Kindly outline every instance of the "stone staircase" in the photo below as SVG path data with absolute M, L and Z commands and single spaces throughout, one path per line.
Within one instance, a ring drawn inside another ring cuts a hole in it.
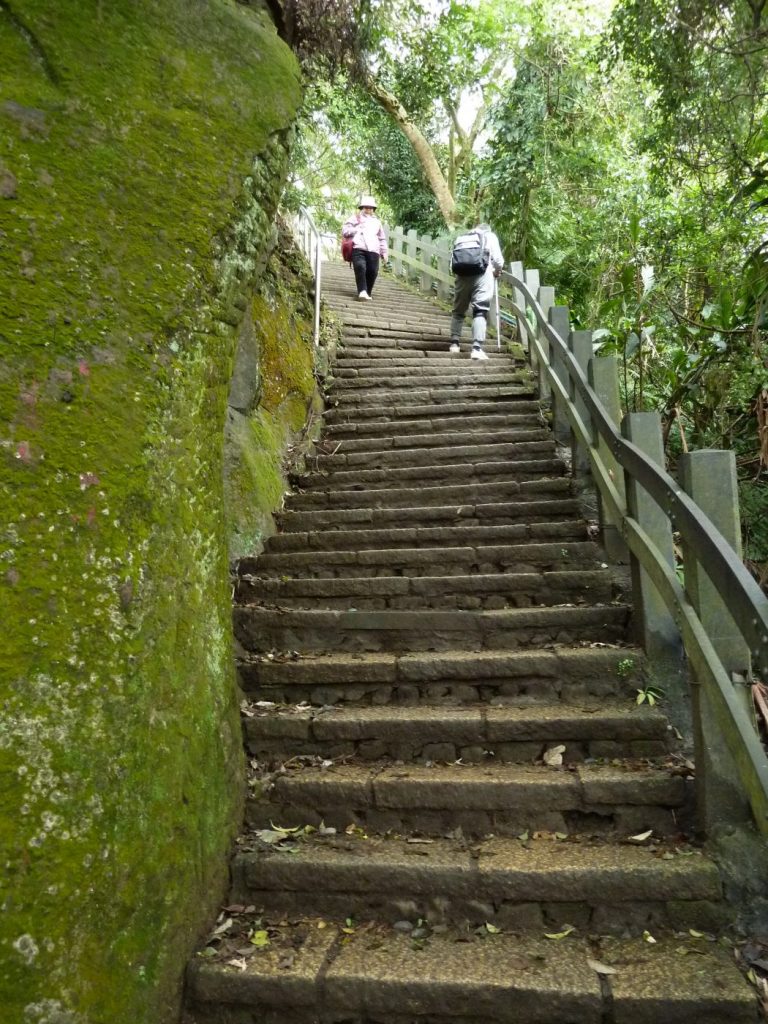
M 189 967 L 187 1009 L 189 1024 L 478 1024 L 493 1021 L 526 1024 L 716 1024 L 757 1020 L 754 996 L 734 965 L 717 868 L 690 839 L 690 763 L 674 752 L 674 735 L 660 711 L 634 702 L 643 677 L 643 657 L 627 637 L 631 611 L 584 522 L 523 364 L 492 348 L 484 365 L 448 354 L 448 314 L 384 277 L 371 303 L 357 302 L 347 266 L 325 267 L 325 298 L 345 323 L 321 440 L 263 555 L 240 562 L 234 611 L 251 776 L 245 829 L 232 863 L 232 891 L 214 934 Z

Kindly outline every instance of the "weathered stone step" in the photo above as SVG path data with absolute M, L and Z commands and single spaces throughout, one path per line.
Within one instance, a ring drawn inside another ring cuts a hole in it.
M 325 529 L 314 532 L 288 532 L 276 534 L 268 539 L 266 547 L 267 552 L 386 549 L 401 547 L 415 548 L 442 545 L 450 547 L 459 547 L 488 544 L 521 543 L 535 541 L 587 540 L 587 524 L 583 521 L 574 519 L 556 522 L 520 523 L 497 526 L 460 525 L 380 529 Z M 259 575 L 260 556 L 240 559 L 237 572 Z M 314 514 L 306 513 L 307 518 L 311 519 Z
M 414 507 L 378 507 L 299 511 L 287 509 L 277 517 L 282 531 L 295 533 L 310 530 L 352 530 L 372 528 L 441 528 L 459 526 L 478 527 L 505 526 L 518 523 L 540 528 L 548 536 L 574 536 L 569 531 L 576 517 L 581 515 L 577 499 L 567 498 L 528 500 L 451 504 Z
M 594 646 L 586 647 L 565 647 L 552 650 L 500 651 L 477 651 L 457 650 L 443 652 L 312 655 L 252 655 L 239 659 L 238 670 L 242 689 L 263 699 L 293 705 L 304 702 L 322 706 L 351 701 L 360 705 L 398 703 L 435 705 L 486 702 L 490 704 L 514 706 L 581 704 L 593 698 L 621 697 L 630 702 L 642 680 L 643 658 L 635 648 Z
M 517 707 L 466 705 L 460 707 L 388 706 L 313 708 L 246 706 L 243 721 L 248 753 L 265 763 L 285 759 L 286 749 L 295 755 L 320 756 L 327 759 L 346 757 L 364 761 L 386 758 L 409 763 L 436 761 L 496 764 L 540 761 L 547 748 L 564 746 L 561 755 L 565 764 L 579 763 L 587 758 L 659 758 L 667 751 L 669 731 L 665 717 L 654 708 L 632 706 L 627 700 L 606 699 L 581 705 L 566 705 Z
M 334 378 L 329 389 L 331 400 L 346 399 L 353 393 L 370 394 L 398 389 L 405 393 L 436 387 L 485 389 L 491 387 L 526 386 L 527 375 L 510 373 L 507 369 L 496 370 L 488 368 L 483 364 L 468 363 L 466 369 L 432 375 L 410 373 L 403 376 L 388 374 L 381 377 L 365 376 L 350 378 Z
M 374 403 L 377 406 L 398 404 L 403 405 L 412 404 L 416 405 L 476 401 L 480 402 L 496 400 L 507 402 L 517 399 L 531 400 L 536 394 L 532 386 L 521 384 L 485 383 L 480 379 L 476 383 L 463 385 L 455 384 L 443 387 L 438 385 L 427 387 L 421 384 L 412 388 L 390 389 L 380 388 L 334 390 L 332 401 L 335 405 L 352 407 Z
M 291 607 L 299 606 L 347 609 L 390 609 L 453 608 L 466 609 L 544 606 L 573 603 L 609 604 L 614 596 L 611 578 L 603 570 L 515 574 L 509 573 L 427 577 L 381 576 L 304 579 L 277 579 L 252 575 L 239 577 L 236 582 L 235 601 L 240 604 L 263 604 Z
M 357 1024 L 604 1024 L 755 1024 L 755 996 L 734 965 L 731 953 L 692 936 L 657 941 L 606 939 L 599 944 L 573 935 L 561 941 L 503 934 L 488 936 L 449 932 L 415 944 L 410 935 L 383 928 L 339 930 L 324 923 L 321 930 L 316 923 L 270 925 L 271 945 L 244 960 L 235 953 L 193 960 L 187 974 L 189 1024 Z M 589 960 L 616 966 L 614 975 L 597 975 Z M 244 926 L 239 946 L 248 948 L 248 933 L 263 927 L 254 923 Z
M 540 404 L 536 400 L 512 398 L 508 401 L 494 400 L 446 401 L 426 404 L 410 403 L 385 404 L 377 401 L 363 406 L 346 408 L 330 407 L 322 414 L 332 433 L 353 428 L 362 431 L 371 429 L 367 424 L 380 423 L 384 424 L 395 421 L 422 419 L 421 430 L 431 429 L 431 423 L 436 420 L 453 421 L 454 426 L 461 426 L 477 417 L 490 415 L 534 417 L 538 427 L 542 424 Z M 450 429 L 447 422 L 443 429 Z
M 233 617 L 235 638 L 245 651 L 262 654 L 275 649 L 310 653 L 314 652 L 443 651 L 458 647 L 478 650 L 507 650 L 582 642 L 620 643 L 625 640 L 630 611 L 625 605 L 537 607 L 496 610 L 391 610 L 375 611 L 302 608 L 290 609 L 263 607 L 256 605 L 236 605 Z
M 513 836 L 540 831 L 587 834 L 641 834 L 651 828 L 658 835 L 679 834 L 676 813 L 686 815 L 687 792 L 685 779 L 660 768 L 637 768 L 590 765 L 571 766 L 567 770 L 517 764 L 474 765 L 396 765 L 384 762 L 378 770 L 355 764 L 293 769 L 252 777 L 245 818 L 250 828 L 269 828 L 271 822 L 284 827 L 325 824 L 342 832 L 352 824 L 368 832 L 421 833 L 441 837 L 460 829 L 463 834 L 473 836 L 501 835 Z
M 390 576 L 444 576 L 487 575 L 495 573 L 524 573 L 581 569 L 591 571 L 604 565 L 599 559 L 597 548 L 591 541 L 576 542 L 487 545 L 479 547 L 434 547 L 352 550 L 265 552 L 258 561 L 258 574 L 265 577 L 283 576 L 304 578 Z
M 462 505 L 507 502 L 511 499 L 523 500 L 537 497 L 551 499 L 570 497 L 572 488 L 570 479 L 563 477 L 524 481 L 510 480 L 487 483 L 457 484 L 444 486 L 436 485 L 417 488 L 416 495 L 413 487 L 351 490 L 332 490 L 293 494 L 286 500 L 286 508 L 297 511 L 321 510 L 325 508 L 334 510 L 364 508 L 410 508 L 416 496 L 422 507 L 431 505 L 442 506 L 453 502 L 455 509 Z
M 377 365 L 359 365 L 358 361 L 338 360 L 334 365 L 333 378 L 341 387 L 343 382 L 364 381 L 371 385 L 380 380 L 385 384 L 387 379 L 398 380 L 403 377 L 411 383 L 414 379 L 432 383 L 432 378 L 454 379 L 464 377 L 471 381 L 481 375 L 484 380 L 492 379 L 528 381 L 531 377 L 530 370 L 515 366 L 510 360 L 493 359 L 483 363 L 464 359 L 448 354 L 445 359 L 420 360 L 416 367 L 413 359 L 398 364 L 391 360 L 382 366 L 383 360 L 368 360 L 363 363 L 372 362 Z
M 544 478 L 548 479 L 563 476 L 565 468 L 561 460 L 554 458 L 538 458 L 535 443 L 530 446 L 533 450 L 518 452 L 523 457 L 510 461 L 501 456 L 486 461 L 480 456 L 476 461 L 458 462 L 448 459 L 438 461 L 427 458 L 434 448 L 413 456 L 408 449 L 398 454 L 402 457 L 385 461 L 374 457 L 354 468 L 346 468 L 330 459 L 319 473 L 291 474 L 291 482 L 305 492 L 322 491 L 336 487 L 345 490 L 378 490 L 404 487 L 410 485 L 417 487 L 502 483 L 512 480 L 520 482 Z M 376 466 L 383 461 L 384 465 Z
M 462 435 L 426 435 L 422 434 L 326 442 L 309 462 L 319 470 L 335 467 L 343 468 L 357 466 L 379 468 L 388 465 L 429 465 L 439 461 L 454 461 L 459 464 L 471 458 L 485 462 L 496 459 L 517 460 L 528 457 L 536 458 L 551 457 L 554 452 L 553 438 L 545 431 L 535 427 L 508 431 L 501 435 L 490 433 L 468 440 Z
M 541 420 L 538 414 L 473 416 L 468 414 L 460 420 L 453 418 L 438 418 L 432 421 L 412 420 L 361 421 L 330 426 L 322 438 L 315 442 L 317 452 L 380 450 L 411 445 L 440 447 L 452 442 L 460 444 L 491 443 L 514 443 L 519 435 L 541 430 Z
M 359 346 L 347 342 L 338 350 L 334 365 L 334 370 L 373 368 L 383 370 L 387 366 L 408 368 L 412 373 L 418 368 L 441 366 L 455 368 L 455 361 L 471 351 L 471 344 L 465 341 L 461 355 L 448 352 L 447 342 L 442 351 L 411 349 L 397 349 L 391 352 L 383 348 L 368 348 L 363 341 Z M 486 347 L 486 354 L 495 366 L 505 366 L 513 370 L 523 369 L 525 364 L 516 360 L 506 352 Z
M 444 839 L 414 844 L 401 837 L 343 835 L 329 839 L 309 838 L 293 847 L 290 854 L 254 841 L 255 849 L 238 853 L 233 860 L 231 903 L 256 906 L 270 915 L 289 917 L 300 915 L 394 922 L 421 919 L 429 924 L 478 927 L 488 923 L 517 934 L 559 932 L 567 921 L 583 934 L 638 936 L 650 929 L 710 928 L 724 920 L 720 883 L 717 867 L 694 847 L 639 846 L 594 840 L 518 839 L 493 838 L 471 844 Z

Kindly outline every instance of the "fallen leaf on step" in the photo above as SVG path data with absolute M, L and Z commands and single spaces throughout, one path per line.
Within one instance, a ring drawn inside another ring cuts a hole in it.
M 587 959 L 587 965 L 600 975 L 614 975 L 618 973 L 616 969 L 601 962 L 593 959 Z
M 642 833 L 629 837 L 629 841 L 636 843 L 643 843 L 651 837 L 653 831 L 654 830 L 650 829 Z
M 408 837 L 406 841 L 409 844 L 433 844 L 435 840 L 428 838 L 412 837 Z
M 650 944 L 655 944 L 657 940 L 651 935 L 649 931 L 645 930 L 642 936 L 644 941 Z
M 564 925 L 562 931 L 557 933 L 545 933 L 545 937 L 552 940 L 559 940 L 563 939 L 575 931 L 575 926 L 571 925 Z
M 245 971 L 247 967 L 247 963 L 244 959 L 240 959 L 235 958 L 225 962 L 229 965 L 237 968 L 241 971 Z
M 562 756 L 566 749 L 565 745 L 557 745 L 546 750 L 543 755 L 544 763 L 550 766 L 561 766 L 563 763 L 563 756 Z
M 254 932 L 250 940 L 251 944 L 258 948 L 264 948 L 270 946 L 270 941 L 268 933 L 266 930 L 259 930 Z

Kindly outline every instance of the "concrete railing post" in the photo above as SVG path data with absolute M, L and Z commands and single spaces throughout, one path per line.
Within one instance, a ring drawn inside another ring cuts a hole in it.
M 540 278 L 540 272 L 536 269 L 531 269 L 524 272 L 524 279 L 530 290 L 534 298 L 538 300 L 541 285 Z M 534 350 L 526 340 L 525 348 L 528 352 L 532 368 L 537 371 L 537 362 Z
M 557 442 L 565 446 L 569 446 L 571 429 L 565 410 L 565 403 L 552 394 L 552 403 L 553 418 L 552 425 Z M 549 323 L 567 346 L 570 332 L 570 321 L 569 308 L 565 306 L 552 306 L 549 310 L 548 317 Z M 569 376 L 565 367 L 557 352 L 556 346 L 550 343 L 549 351 L 550 359 L 550 364 L 555 374 L 567 390 L 569 385 Z
M 437 267 L 438 271 L 446 275 L 450 275 L 450 249 L 446 248 L 444 242 L 441 247 L 437 249 Z M 453 292 L 453 288 L 452 284 L 438 279 L 437 284 L 437 295 L 442 300 L 448 300 L 452 298 Z
M 620 425 L 622 417 L 619 383 L 618 361 L 616 356 L 592 357 L 589 366 L 589 382 L 617 429 Z M 616 518 L 612 510 L 604 505 L 598 489 L 598 513 L 602 544 L 609 560 L 615 563 L 628 563 L 629 552 L 621 531 L 621 521 Z M 594 427 L 593 438 L 596 442 L 598 455 L 618 493 L 622 506 L 626 507 L 624 474 L 608 444 Z
M 630 559 L 632 581 L 635 627 L 638 642 L 647 654 L 653 675 L 681 716 L 683 712 L 682 675 L 682 645 L 680 635 L 672 616 L 650 577 L 635 556 L 631 554 Z M 625 473 L 625 483 L 629 515 L 633 517 L 671 569 L 675 568 L 672 527 L 667 515 L 631 474 Z M 623 436 L 637 447 L 649 458 L 660 466 L 664 465 L 663 445 L 660 415 L 655 412 L 629 413 L 622 422 Z
M 403 272 L 403 263 L 401 257 L 403 249 L 403 230 L 401 226 L 396 226 L 393 230 L 390 237 L 390 253 L 393 271 L 396 276 L 402 276 Z
M 421 237 L 420 246 L 421 262 L 431 268 L 431 261 L 433 241 L 430 235 L 425 234 Z M 432 290 L 432 284 L 434 279 L 430 269 L 421 270 L 420 279 L 420 287 L 421 291 L 427 294 L 431 294 Z
M 736 767 L 723 739 L 723 731 L 718 722 L 716 707 L 702 687 L 695 686 L 693 716 L 696 767 L 697 802 L 701 827 L 710 833 L 714 826 L 728 825 L 747 818 L 749 814 Z M 718 589 L 710 580 L 704 567 L 682 539 L 686 590 L 699 618 L 723 665 L 732 678 L 739 698 L 750 716 L 752 712 L 750 691 L 747 684 L 751 673 L 750 650 L 738 629 Z M 682 487 L 704 512 L 735 551 L 741 557 L 741 538 L 735 453 L 731 451 L 703 450 L 681 455 L 679 459 L 679 478 Z
M 589 440 L 586 445 L 578 439 L 572 429 L 571 432 L 572 472 L 581 492 L 591 485 L 591 467 L 589 455 L 589 448 L 593 442 L 594 429 L 584 401 L 569 377 L 569 395 L 579 416 L 589 432 Z M 589 362 L 592 356 L 592 332 L 587 330 L 571 331 L 568 340 L 568 347 L 586 378 Z
M 528 327 L 527 322 L 523 319 L 518 318 L 518 333 L 519 341 L 524 351 L 528 351 Z M 513 261 L 508 264 L 509 271 L 512 275 L 519 280 L 524 280 L 524 269 L 521 261 Z M 513 290 L 513 300 L 521 309 L 525 309 L 527 304 L 524 295 L 516 286 Z
M 549 311 L 554 305 L 554 288 L 547 286 L 542 286 L 539 290 L 539 304 L 543 312 L 544 316 L 548 321 Z M 538 368 L 539 396 L 542 403 L 551 403 L 551 388 L 540 366 Z M 537 327 L 537 337 L 545 353 L 549 353 L 549 343 L 541 327 Z
M 418 241 L 418 236 L 415 229 L 410 229 L 405 237 L 405 253 L 413 259 L 417 259 Z M 407 280 L 411 280 L 419 273 L 413 268 L 411 264 L 406 264 L 404 274 Z

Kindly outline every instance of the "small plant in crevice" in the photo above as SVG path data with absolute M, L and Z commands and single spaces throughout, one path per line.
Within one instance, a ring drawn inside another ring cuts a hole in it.
M 616 668 L 618 678 L 623 681 L 627 680 L 633 672 L 635 667 L 635 662 L 633 658 L 629 657 L 618 661 Z
M 638 706 L 646 703 L 650 706 L 654 706 L 664 697 L 664 691 L 657 687 L 650 685 L 644 688 L 638 688 L 636 702 Z

